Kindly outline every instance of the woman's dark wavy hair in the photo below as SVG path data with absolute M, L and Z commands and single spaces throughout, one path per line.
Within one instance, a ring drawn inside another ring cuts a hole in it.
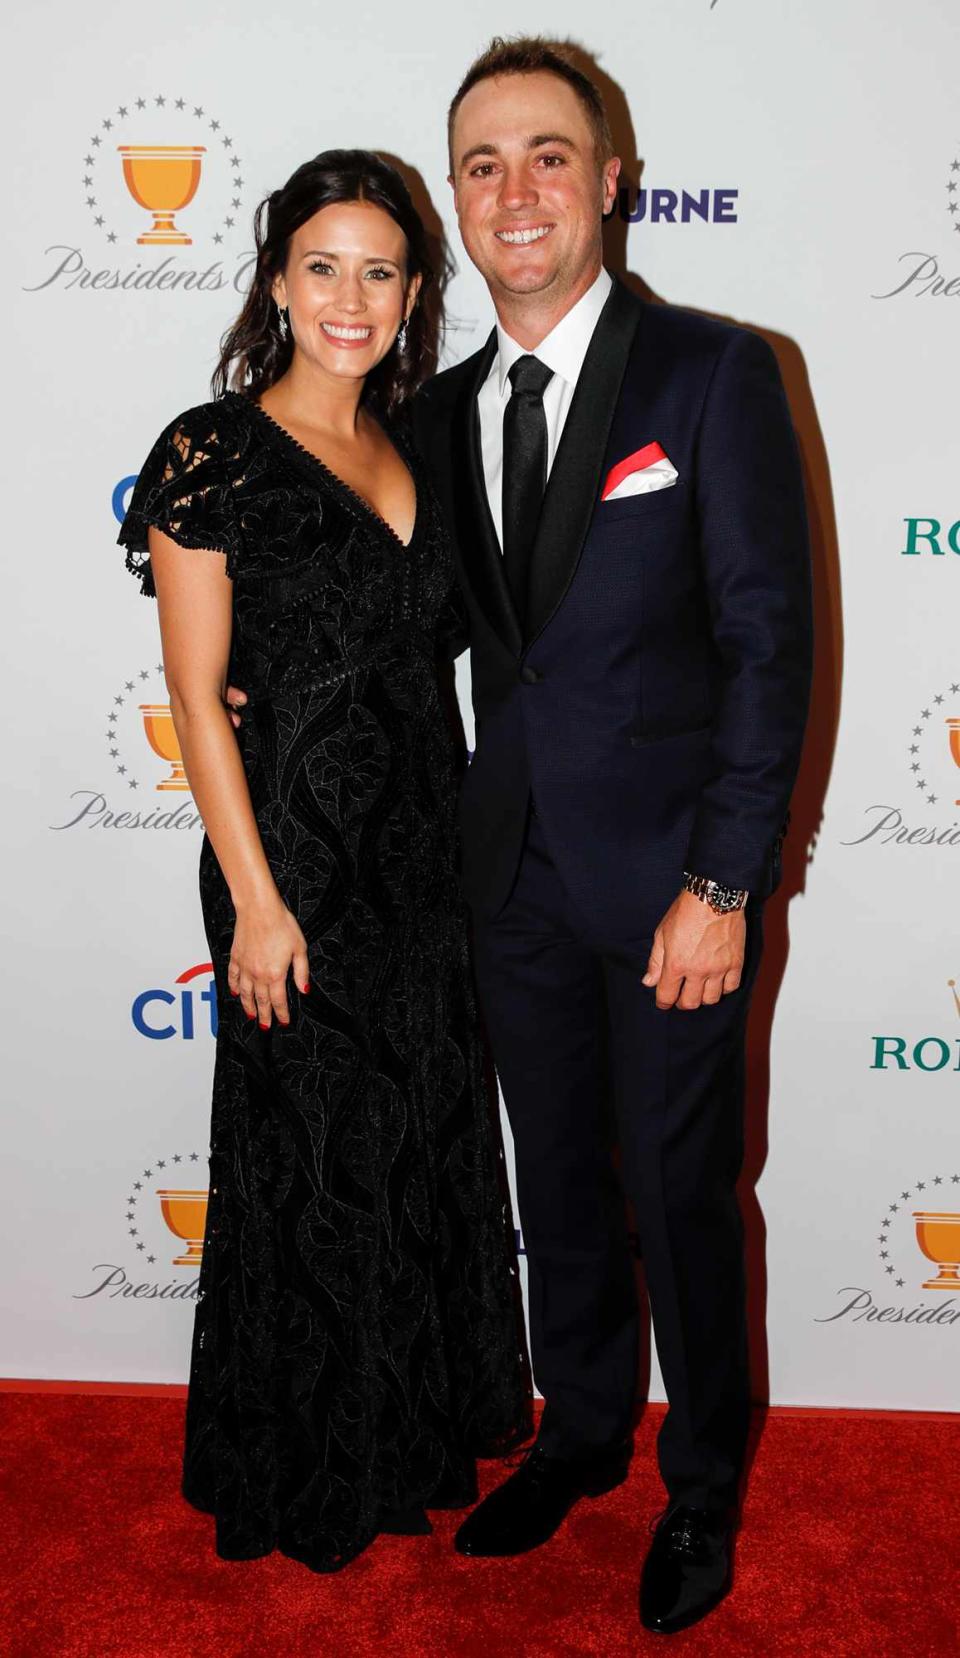
M 293 234 L 318 211 L 335 203 L 368 202 L 384 209 L 403 231 L 407 244 L 407 277 L 421 276 L 421 290 L 407 326 L 404 348 L 395 344 L 368 378 L 363 396 L 386 416 L 393 416 L 435 369 L 437 357 L 436 332 L 423 296 L 434 280 L 427 233 L 400 172 L 372 151 L 327 149 L 297 169 L 283 186 L 261 202 L 253 219 L 257 253 L 252 283 L 242 311 L 221 341 L 221 355 L 211 383 L 216 398 L 230 387 L 255 400 L 288 370 L 294 350 L 291 333 L 281 338 L 278 310 L 271 293 L 276 276 L 284 271 Z

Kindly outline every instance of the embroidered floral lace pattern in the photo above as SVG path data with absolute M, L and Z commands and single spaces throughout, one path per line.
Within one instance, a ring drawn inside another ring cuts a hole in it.
M 218 1552 L 231 1559 L 259 1556 L 276 1547 L 322 1572 L 345 1565 L 383 1529 L 406 1529 L 423 1508 L 462 1505 L 474 1498 L 474 1456 L 504 1453 L 529 1432 L 529 1402 L 499 1138 L 484 1078 L 455 860 L 455 750 L 438 691 L 436 661 L 453 569 L 436 506 L 411 454 L 418 490 L 417 523 L 408 549 L 365 505 L 256 407 L 231 393 L 178 419 L 158 440 L 142 470 L 120 538 L 145 593 L 153 592 L 146 529 L 154 524 L 181 545 L 222 551 L 234 589 L 234 635 L 229 677 L 251 694 L 239 741 L 263 843 L 278 886 L 309 941 L 312 992 L 292 996 L 292 1028 L 264 1035 L 230 995 L 225 982 L 235 915 L 210 843 L 201 850 L 200 895 L 216 979 L 219 1021 L 211 1138 L 211 1187 L 190 1380 L 184 1488 L 190 1501 L 216 1516 Z

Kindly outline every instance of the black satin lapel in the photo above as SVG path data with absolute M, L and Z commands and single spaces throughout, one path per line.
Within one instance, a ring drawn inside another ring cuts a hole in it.
M 454 428 L 452 436 L 454 514 L 458 549 L 463 577 L 494 630 L 512 652 L 519 655 L 522 642 L 519 625 L 504 573 L 501 549 L 490 510 L 483 470 L 477 395 L 487 377 L 496 349 L 496 334 L 494 330 L 479 361 L 477 371 L 465 379 L 454 414 Z
M 586 355 L 551 472 L 530 565 L 526 643 L 532 642 L 549 622 L 561 602 L 575 574 L 602 482 L 602 468 L 626 366 L 643 307 L 620 283 L 615 283 L 598 321 Z

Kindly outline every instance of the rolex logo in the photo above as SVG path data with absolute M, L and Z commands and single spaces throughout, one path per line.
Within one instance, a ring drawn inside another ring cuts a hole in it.
M 955 1034 L 956 1026 L 948 1037 L 945 1029 L 938 1033 L 934 1023 L 934 1031 L 927 1034 L 920 1034 L 915 1031 L 909 1035 L 884 1034 L 871 1036 L 872 1057 L 870 1069 L 874 1071 L 917 1072 L 931 1074 L 945 1072 L 960 1073 L 960 1038 Z M 946 981 L 957 1017 L 960 1018 L 960 982 L 952 976 Z M 940 1001 L 942 1018 L 943 1005 Z

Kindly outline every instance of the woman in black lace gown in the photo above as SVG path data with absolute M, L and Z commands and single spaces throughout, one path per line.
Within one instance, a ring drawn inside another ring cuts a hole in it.
M 424 371 L 426 344 L 419 292 L 428 274 L 422 227 L 399 175 L 368 152 L 328 152 L 299 170 L 258 214 L 258 265 L 249 300 L 224 345 L 217 399 L 172 421 L 146 459 L 120 537 L 145 593 L 158 595 L 171 704 L 190 782 L 207 828 L 199 879 L 219 1005 L 208 1212 L 190 1381 L 184 1487 L 188 1500 L 216 1516 L 218 1552 L 244 1559 L 278 1548 L 321 1572 L 344 1566 L 381 1531 L 428 1531 L 426 1509 L 467 1505 L 475 1496 L 474 1457 L 509 1450 L 527 1434 L 529 1405 L 496 1127 L 485 1088 L 455 860 L 455 750 L 440 700 L 436 667 L 454 578 L 436 503 L 396 418 Z M 228 676 L 250 694 L 238 737 L 221 700 Z

